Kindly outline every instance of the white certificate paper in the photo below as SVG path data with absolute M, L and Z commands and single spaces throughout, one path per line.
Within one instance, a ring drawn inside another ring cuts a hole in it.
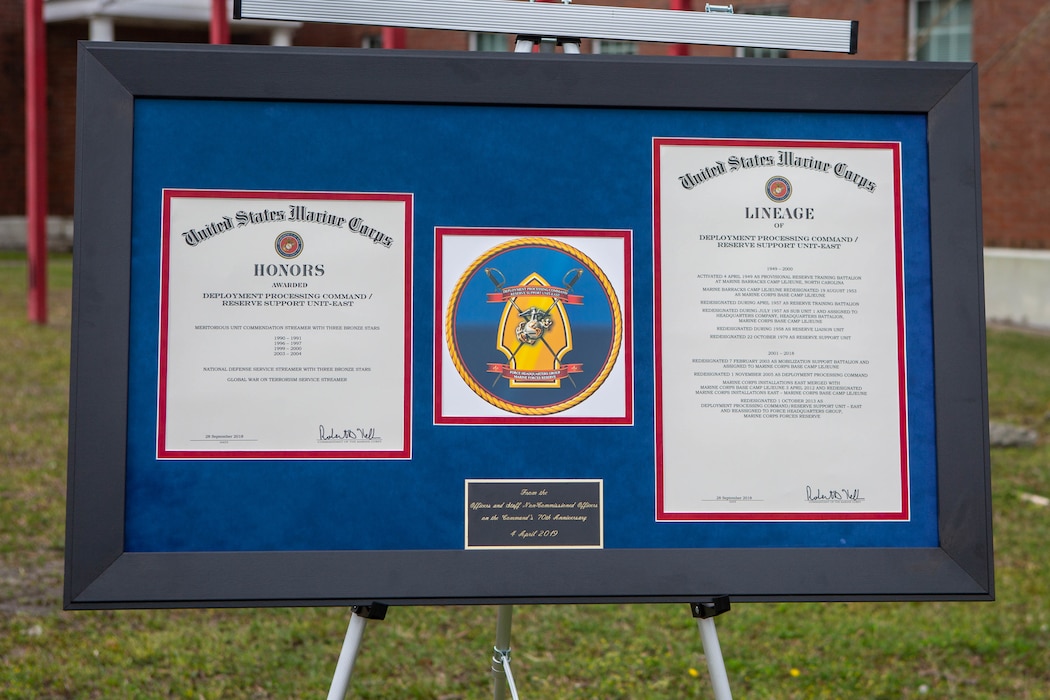
M 908 520 L 909 510 L 900 167 L 900 144 L 883 142 L 733 140 L 654 138 L 654 232 L 656 348 L 657 520 L 673 521 Z
M 373 459 L 410 457 L 411 236 L 412 197 L 406 194 L 164 190 L 163 211 L 157 453 L 159 459 Z

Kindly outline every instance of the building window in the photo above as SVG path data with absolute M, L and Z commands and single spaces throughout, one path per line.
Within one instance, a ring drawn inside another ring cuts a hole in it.
M 788 53 L 786 49 L 747 47 L 738 47 L 735 54 L 740 57 L 761 58 L 788 58 Z M 741 11 L 741 14 L 758 15 L 778 17 L 787 17 L 789 14 L 787 6 L 779 6 L 773 6 L 749 8 Z
M 911 25 L 909 48 L 909 58 L 913 60 L 934 61 L 972 61 L 972 0 L 911 0 L 909 11 Z
M 470 44 L 469 48 L 471 51 L 494 52 L 501 52 L 509 50 L 509 44 L 507 35 L 496 33 L 485 33 L 475 32 L 470 34 Z
M 595 39 L 592 43 L 592 52 L 596 54 L 621 55 L 634 55 L 638 53 L 638 47 L 636 42 L 619 40 L 615 40 Z
M 379 34 L 366 34 L 362 37 L 361 46 L 363 48 L 379 49 L 383 48 L 382 35 L 381 33 Z

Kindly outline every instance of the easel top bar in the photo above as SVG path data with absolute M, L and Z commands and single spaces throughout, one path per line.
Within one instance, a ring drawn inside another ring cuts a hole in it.
M 852 21 L 583 5 L 527 2 L 519 0 L 330 0 L 235 0 L 234 17 L 240 18 L 456 30 L 538 36 L 628 40 L 634 41 L 857 53 L 857 22 Z

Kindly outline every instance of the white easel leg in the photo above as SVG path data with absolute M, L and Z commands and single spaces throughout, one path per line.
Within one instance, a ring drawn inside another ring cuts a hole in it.
M 710 603 L 697 603 L 691 604 L 691 610 L 697 622 L 712 685 L 715 700 L 733 700 L 724 661 L 721 651 L 713 618 L 718 615 L 730 610 L 730 602 L 728 596 L 721 596 L 713 599 Z
M 353 669 L 360 647 L 364 632 L 368 619 L 384 619 L 387 606 L 377 603 L 367 606 L 355 606 L 349 623 L 328 695 L 326 700 L 344 700 L 348 689 Z
M 728 677 L 720 647 L 713 619 L 697 619 L 699 629 L 713 689 L 715 700 L 732 700 L 732 696 L 728 681 Z
M 327 698 L 329 700 L 344 700 L 349 684 L 353 668 L 367 622 L 367 618 L 362 617 L 354 612 L 351 617 Z

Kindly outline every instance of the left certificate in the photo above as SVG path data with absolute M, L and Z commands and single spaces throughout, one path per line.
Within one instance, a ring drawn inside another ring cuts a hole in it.
M 280 192 L 167 189 L 163 193 L 163 236 L 161 258 L 157 455 L 158 459 L 406 459 L 411 457 L 411 277 L 412 195 L 402 193 Z

